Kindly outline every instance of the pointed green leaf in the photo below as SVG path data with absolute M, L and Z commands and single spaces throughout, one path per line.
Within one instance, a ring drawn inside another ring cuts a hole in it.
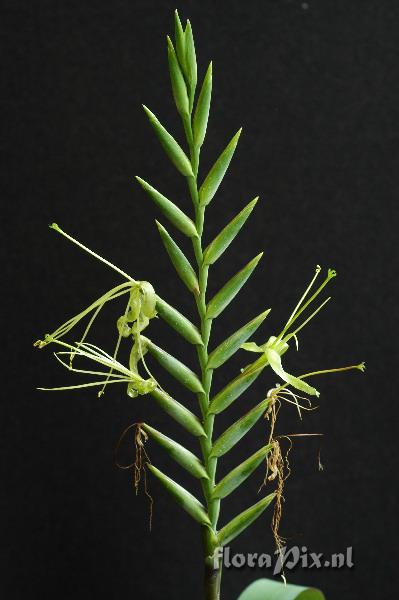
M 268 309 L 242 327 L 228 338 L 214 350 L 213 350 L 209 356 L 207 366 L 208 369 L 214 369 L 219 367 L 227 361 L 240 347 L 242 343 L 246 341 L 249 337 L 255 333 L 258 328 L 268 315 L 271 309 Z
M 147 464 L 148 469 L 156 476 L 165 488 L 174 498 L 179 505 L 194 519 L 202 525 L 211 525 L 211 523 L 204 507 L 192 494 L 161 471 L 151 464 Z
M 214 488 L 212 496 L 214 498 L 224 498 L 234 491 L 238 486 L 246 480 L 261 463 L 273 447 L 270 443 L 259 450 L 227 474 Z
M 242 129 L 240 129 L 235 135 L 212 167 L 201 186 L 199 192 L 199 199 L 202 206 L 208 205 L 214 196 L 222 181 L 235 151 Z
M 193 122 L 194 143 L 198 148 L 201 147 L 204 141 L 206 133 L 209 114 L 212 91 L 212 62 L 211 62 L 206 73 L 196 107 Z
M 175 10 L 175 38 L 176 52 L 181 68 L 184 74 L 186 71 L 186 56 L 185 41 L 185 37 L 183 29 L 179 15 L 177 10 Z
M 185 339 L 190 343 L 196 345 L 203 345 L 201 335 L 197 327 L 193 324 L 183 315 L 176 309 L 170 305 L 164 300 L 157 295 L 156 304 L 156 308 L 157 312 L 162 318 L 165 321 Z
M 189 112 L 189 102 L 186 84 L 181 70 L 178 61 L 173 44 L 168 35 L 167 37 L 168 49 L 168 61 L 173 95 L 178 112 L 182 116 L 188 116 Z
M 254 582 L 244 590 L 237 600 L 263 600 L 267 598 L 269 600 L 326 600 L 324 595 L 319 589 L 300 586 L 279 581 L 263 578 Z
M 217 236 L 208 246 L 205 250 L 203 260 L 205 264 L 212 264 L 220 257 L 237 235 L 251 213 L 259 198 L 257 197 L 249 203 L 238 215 L 231 220 Z
M 244 511 L 234 518 L 218 532 L 218 537 L 219 541 L 222 546 L 226 545 L 238 536 L 260 516 L 267 507 L 268 507 L 275 497 L 275 492 L 267 496 L 249 508 Z
M 198 237 L 198 235 L 194 222 L 179 208 L 144 180 L 137 176 L 136 179 L 147 194 L 155 203 L 170 222 L 184 234 L 190 237 Z
M 190 451 L 172 439 L 145 423 L 144 422 L 141 426 L 148 435 L 155 441 L 179 464 L 197 479 L 209 479 L 209 477 L 204 466 L 198 458 Z
M 211 319 L 217 317 L 234 298 L 246 282 L 254 270 L 263 254 L 262 252 L 249 262 L 244 268 L 234 275 L 212 299 L 207 305 L 206 318 Z
M 176 244 L 167 231 L 157 220 L 156 222 L 157 226 L 167 252 L 178 274 L 189 290 L 197 294 L 199 293 L 199 286 L 197 277 L 191 265 L 177 244 Z
M 172 162 L 183 175 L 187 177 L 192 177 L 193 173 L 190 161 L 180 146 L 161 124 L 155 115 L 144 105 L 142 105 L 156 134 L 164 150 Z
M 254 382 L 261 372 L 261 369 L 254 372 L 248 372 L 244 371 L 241 373 L 222 389 L 212 400 L 209 406 L 209 414 L 218 414 L 227 408 Z
M 213 445 L 210 456 L 213 457 L 218 457 L 222 456 L 226 453 L 245 436 L 247 432 L 251 429 L 265 412 L 270 401 L 270 398 L 266 398 L 232 425 L 217 439 Z
M 180 361 L 164 350 L 156 345 L 150 340 L 142 336 L 143 342 L 151 355 L 156 359 L 159 364 L 182 384 L 191 391 L 195 393 L 204 392 L 201 382 L 195 373 Z
M 197 83 L 197 64 L 195 48 L 191 24 L 188 19 L 185 31 L 185 38 L 186 60 L 187 77 L 190 89 L 190 109 L 192 108 L 194 99 L 195 91 Z
M 194 414 L 164 391 L 158 388 L 156 388 L 150 392 L 151 395 L 162 409 L 194 436 L 199 437 L 206 436 L 205 432 L 198 418 Z

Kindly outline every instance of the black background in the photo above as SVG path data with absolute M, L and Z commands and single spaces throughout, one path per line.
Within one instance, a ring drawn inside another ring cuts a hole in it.
M 117 276 L 46 227 L 52 220 L 139 279 L 151 280 L 160 294 L 194 319 L 192 301 L 170 266 L 154 225 L 156 211 L 132 178 L 138 173 L 189 211 L 183 178 L 169 164 L 152 133 L 139 104 L 146 103 L 181 141 L 183 135 L 170 95 L 164 34 L 172 31 L 173 4 L 166 2 L 45 2 L 4 1 L 2 38 L 7 68 L 3 76 L 2 111 L 5 122 L 2 209 L 3 290 L 2 365 L 2 526 L 0 590 L 7 600 L 58 598 L 201 598 L 201 546 L 198 528 L 153 480 L 154 526 L 148 533 L 148 504 L 143 494 L 135 498 L 131 473 L 115 469 L 111 451 L 123 427 L 142 418 L 194 449 L 191 439 L 146 397 L 131 401 L 122 389 L 110 388 L 100 401 L 94 391 L 47 393 L 35 391 L 36 386 L 75 383 L 75 379 L 51 360 L 51 350 L 33 351 L 31 343 L 121 280 Z M 244 290 L 214 326 L 214 344 L 270 305 L 274 309 L 257 337 L 258 341 L 277 332 L 317 264 L 336 267 L 339 276 L 332 284 L 333 301 L 302 334 L 300 352 L 287 354 L 286 365 L 294 373 L 367 361 L 366 375 L 357 372 L 318 379 L 320 409 L 299 421 L 293 407 L 283 406 L 278 433 L 324 432 L 323 472 L 317 472 L 317 440 L 297 439 L 291 454 L 292 477 L 287 482 L 282 530 L 289 541 L 326 554 L 354 546 L 355 567 L 350 570 L 296 570 L 288 580 L 322 587 L 328 599 L 393 597 L 395 564 L 397 454 L 396 450 L 397 366 L 395 351 L 397 252 L 396 232 L 398 177 L 398 5 L 387 2 L 296 1 L 208 2 L 181 4 L 181 15 L 192 19 L 201 75 L 210 59 L 214 61 L 213 105 L 201 169 L 202 176 L 240 125 L 245 128 L 230 171 L 208 211 L 206 236 L 208 240 L 257 193 L 262 199 L 243 232 L 211 272 L 210 295 L 262 248 L 266 255 Z M 231 545 L 235 552 L 271 552 L 270 511 Z M 217 434 L 261 397 L 276 378 L 269 372 L 218 419 Z M 255 501 L 262 473 L 256 473 L 224 503 L 222 523 Z M 153 339 L 195 366 L 194 352 L 160 320 L 148 330 Z M 222 474 L 265 442 L 266 427 L 261 423 L 221 463 Z M 224 573 L 224 598 L 233 600 L 251 579 L 271 574 L 244 568 Z M 110 348 L 115 338 L 114 322 L 123 307 L 108 309 L 96 330 L 96 340 Z M 192 481 L 153 445 L 147 448 L 153 462 L 193 490 Z M 233 377 L 247 357 L 239 354 L 215 377 L 215 390 Z M 188 406 L 193 400 L 162 374 L 162 381 Z M 123 458 L 132 457 L 127 446 Z

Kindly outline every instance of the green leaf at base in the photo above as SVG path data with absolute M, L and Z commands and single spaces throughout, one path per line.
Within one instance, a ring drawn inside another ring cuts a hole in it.
M 305 587 L 262 578 L 254 582 L 242 592 L 237 600 L 322 600 L 326 600 L 324 595 L 319 589 Z

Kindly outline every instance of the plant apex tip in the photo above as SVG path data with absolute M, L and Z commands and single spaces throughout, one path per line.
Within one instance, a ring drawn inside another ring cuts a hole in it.
M 357 364 L 357 369 L 361 371 L 362 372 L 364 372 L 366 369 L 366 365 L 364 361 L 362 362 L 358 365 Z

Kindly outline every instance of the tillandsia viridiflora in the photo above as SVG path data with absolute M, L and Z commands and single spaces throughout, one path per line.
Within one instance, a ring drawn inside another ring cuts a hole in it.
M 336 273 L 330 269 L 321 285 L 312 293 L 313 286 L 321 270 L 320 266 L 279 334 L 271 336 L 261 345 L 249 341 L 267 317 L 271 309 L 264 310 L 209 352 L 212 323 L 235 297 L 254 271 L 262 255 L 257 255 L 243 267 L 209 300 L 206 295 L 209 270 L 233 241 L 254 209 L 259 198 L 250 201 L 205 248 L 203 242 L 206 209 L 214 198 L 230 164 L 241 133 L 241 128 L 232 138 L 204 178 L 198 183 L 200 151 L 205 139 L 212 93 L 212 62 L 208 67 L 198 94 L 196 53 L 190 21 L 183 27 L 176 10 L 174 43 L 167 37 L 168 62 L 174 100 L 181 118 L 186 141 L 186 151 L 148 108 L 144 107 L 149 122 L 166 154 L 186 181 L 193 206 L 193 217 L 188 216 L 173 202 L 140 177 L 136 180 L 168 221 L 185 236 L 191 239 L 195 264 L 187 258 L 165 227 L 157 222 L 162 242 L 179 277 L 193 296 L 198 312 L 198 326 L 157 295 L 152 284 L 146 281 L 138 281 L 79 242 L 54 223 L 52 228 L 117 272 L 124 281 L 101 296 L 80 313 L 34 344 L 41 348 L 50 344 L 58 346 L 55 356 L 66 369 L 96 377 L 93 381 L 51 389 L 62 390 L 98 386 L 100 396 L 108 384 L 123 383 L 130 398 L 148 393 L 156 403 L 199 441 L 200 457 L 145 422 L 137 425 L 135 439 L 139 465 L 148 468 L 178 502 L 203 528 L 205 576 L 205 599 L 214 600 L 220 597 L 221 564 L 214 560 L 217 549 L 229 543 L 254 522 L 273 501 L 281 497 L 281 488 L 267 494 L 223 526 L 219 527 L 220 501 L 233 492 L 263 463 L 272 471 L 264 480 L 273 481 L 279 472 L 281 461 L 277 440 L 273 436 L 277 402 L 283 399 L 294 403 L 300 412 L 307 397 L 297 395 L 292 389 L 311 396 L 318 396 L 319 392 L 306 381 L 309 377 L 323 373 L 353 369 L 364 370 L 364 364 L 312 372 L 296 376 L 287 373 L 282 364 L 282 357 L 289 348 L 289 341 L 293 339 L 298 350 L 298 333 L 328 303 L 329 297 L 312 310 L 311 306 Z M 243 394 L 268 365 L 280 381 L 266 396 L 213 441 L 214 419 Z M 218 459 L 231 450 L 254 426 L 262 416 L 273 416 L 268 443 L 217 482 L 216 475 Z M 161 317 L 190 344 L 196 347 L 200 374 L 196 374 L 181 361 L 155 344 L 147 332 L 153 330 L 156 315 Z M 148 438 L 155 441 L 180 465 L 202 483 L 202 502 L 151 463 L 142 448 Z M 116 313 L 117 339 L 113 350 L 107 352 L 87 341 L 94 322 L 105 304 L 125 300 L 124 310 Z M 151 373 L 144 358 L 147 353 L 189 391 L 197 395 L 199 411 L 198 416 L 166 392 Z M 211 393 L 213 373 L 240 349 L 260 355 L 215 395 Z M 88 321 L 79 342 L 66 342 L 67 335 L 86 317 Z M 116 359 L 123 340 L 128 340 L 131 346 L 129 363 L 124 365 Z M 77 358 L 93 362 L 97 368 L 76 368 Z M 279 514 L 273 518 L 275 535 Z M 309 308 L 310 315 L 302 315 Z M 135 483 L 140 480 L 136 472 Z

